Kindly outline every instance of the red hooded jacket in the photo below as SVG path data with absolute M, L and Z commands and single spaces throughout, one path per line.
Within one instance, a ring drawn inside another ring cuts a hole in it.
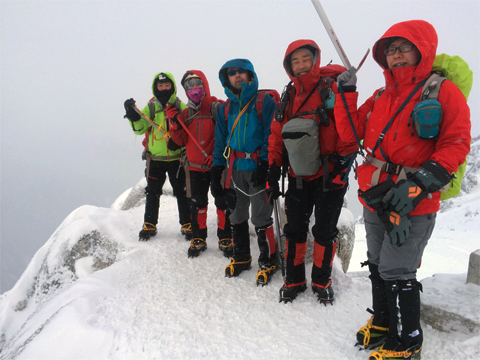
M 287 48 L 284 59 L 284 67 L 287 74 L 293 82 L 294 87 L 291 92 L 290 100 L 285 110 L 284 120 L 281 122 L 273 121 L 271 127 L 271 134 L 269 138 L 269 152 L 268 156 L 270 165 L 275 164 L 280 167 L 282 163 L 282 151 L 283 147 L 282 130 L 287 121 L 291 119 L 291 114 L 295 114 L 305 99 L 320 80 L 321 77 L 326 77 L 343 72 L 345 68 L 339 65 L 331 65 L 320 68 L 320 57 L 321 51 L 317 44 L 311 40 L 298 40 L 291 43 Z M 334 117 L 333 110 L 328 110 L 328 116 L 330 121 L 328 126 L 319 126 L 319 136 L 320 150 L 322 155 L 328 155 L 333 154 L 346 155 L 357 151 L 358 147 L 355 141 L 342 141 L 338 135 L 336 122 Z M 307 73 L 294 78 L 291 67 L 291 56 L 293 52 L 303 46 L 307 46 L 314 56 L 314 63 L 311 70 Z M 314 111 L 317 107 L 323 103 L 317 88 L 299 112 Z M 308 181 L 317 178 L 323 175 L 323 168 L 322 165 L 315 175 L 302 177 Z M 319 123 L 318 115 L 313 114 L 301 117 L 314 119 Z M 329 168 L 331 172 L 333 169 L 333 162 L 329 162 Z M 290 168 L 290 175 L 295 177 L 294 171 Z
M 187 157 L 189 162 L 199 165 L 203 165 L 206 158 L 202 151 L 202 149 L 210 156 L 213 152 L 214 144 L 215 122 L 211 113 L 212 103 L 216 101 L 224 102 L 223 100 L 219 100 L 215 97 L 211 96 L 208 82 L 204 73 L 198 70 L 190 70 L 185 73 L 191 73 L 195 74 L 202 80 L 205 90 L 205 94 L 200 103 L 199 111 L 193 108 L 191 102 L 188 103 L 188 108 L 184 110 L 177 117 L 182 121 L 198 143 L 202 148 L 201 150 L 196 143 L 184 129 L 181 124 L 176 124 L 172 126 L 172 139 L 177 145 L 186 146 Z M 190 166 L 190 171 L 210 171 L 207 169 L 202 169 L 194 166 Z M 189 119 L 189 113 L 196 114 L 192 119 Z
M 377 91 L 357 110 L 357 101 L 358 93 L 344 93 L 358 137 L 364 140 L 363 146 L 367 153 L 375 158 L 385 161 L 378 147 L 372 152 L 382 131 L 404 101 L 421 81 L 430 76 L 436 53 L 438 40 L 436 32 L 432 25 L 422 20 L 413 20 L 395 24 L 375 43 L 372 54 L 375 60 L 384 70 L 385 90 L 375 102 Z M 419 138 L 409 125 L 409 119 L 415 105 L 420 102 L 421 88 L 395 118 L 380 145 L 382 150 L 392 163 L 408 167 L 419 168 L 429 159 L 441 164 L 449 173 L 456 171 L 459 165 L 463 163 L 470 150 L 471 133 L 470 112 L 464 96 L 452 81 L 445 80 L 441 86 L 438 101 L 442 104 L 443 114 L 440 132 L 437 139 L 424 140 Z M 412 42 L 420 51 L 421 59 L 418 65 L 389 70 L 385 57 L 386 38 L 402 37 Z M 340 136 L 347 141 L 355 138 L 341 98 L 336 96 L 335 112 Z M 424 199 L 410 215 L 418 215 L 436 212 L 439 210 L 440 192 L 434 192 L 431 199 Z M 377 168 L 367 163 L 358 167 L 357 172 L 360 190 L 370 189 L 372 176 Z M 389 174 L 381 171 L 379 183 L 385 181 Z M 397 180 L 397 175 L 393 175 L 393 180 Z M 370 117 L 366 117 L 371 110 Z

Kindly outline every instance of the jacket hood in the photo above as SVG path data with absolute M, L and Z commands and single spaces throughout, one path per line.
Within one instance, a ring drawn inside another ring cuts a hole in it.
M 174 102 L 176 98 L 177 89 L 176 84 L 174 78 L 172 74 L 168 72 L 158 72 L 154 77 L 152 83 L 152 92 L 155 97 L 155 91 L 154 93 L 156 79 L 157 79 L 160 74 L 164 74 L 166 76 L 172 81 L 173 85 L 174 91 L 169 100 L 168 99 L 168 103 L 174 103 Z
M 314 56 L 312 70 L 308 73 L 300 76 L 299 79 L 308 76 L 312 76 L 317 77 L 320 71 L 320 59 L 321 51 L 318 45 L 312 40 L 301 39 L 293 42 L 289 45 L 286 51 L 284 58 L 283 65 L 286 72 L 289 77 L 292 81 L 296 79 L 293 75 L 291 64 L 291 59 L 292 53 L 300 48 L 305 48 L 311 52 Z
M 253 80 L 251 83 L 242 85 L 243 88 L 241 92 L 240 99 L 242 102 L 251 99 L 256 93 L 258 89 L 258 79 L 254 69 L 253 64 L 249 60 L 245 59 L 234 59 L 228 61 L 223 65 L 219 71 L 219 79 L 221 83 L 225 90 L 225 93 L 228 98 L 233 101 L 238 101 L 238 98 L 234 94 L 230 88 L 227 71 L 228 71 L 228 68 L 243 68 L 251 72 L 253 76 Z
M 203 72 L 199 70 L 188 70 L 183 76 L 181 82 L 182 87 L 184 87 L 186 95 L 188 99 L 188 96 L 187 91 L 184 86 L 185 80 L 185 79 L 188 75 L 193 74 L 199 77 L 202 81 L 204 86 L 205 92 L 205 97 L 209 97 L 211 96 L 210 91 L 209 84 Z
M 385 33 L 374 45 L 372 55 L 374 59 L 384 70 L 389 70 L 384 52 L 386 48 L 386 43 L 389 38 L 402 37 L 412 42 L 418 49 L 420 51 L 421 57 L 420 63 L 416 67 L 415 74 L 420 76 L 421 78 L 430 73 L 435 58 L 438 42 L 437 34 L 433 26 L 428 22 L 421 20 L 412 20 L 398 23 L 389 28 Z

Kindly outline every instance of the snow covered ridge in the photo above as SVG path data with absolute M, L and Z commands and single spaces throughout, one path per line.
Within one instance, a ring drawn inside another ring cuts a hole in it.
M 255 267 L 236 278 L 224 278 L 224 268 L 229 262 L 218 249 L 215 234 L 215 211 L 211 197 L 208 219 L 209 234 L 207 251 L 195 259 L 187 259 L 188 244 L 180 234 L 175 200 L 169 188 L 161 198 L 159 235 L 145 243 L 137 241 L 143 218 L 143 189 L 145 185 L 143 178 L 135 187 L 122 194 L 109 209 L 84 205 L 71 213 L 34 257 L 17 284 L 0 298 L 0 359 L 255 359 L 269 358 L 304 359 L 366 359 L 369 352 L 361 352 L 353 347 L 356 332 L 371 316 L 364 310 L 371 306 L 370 283 L 359 263 L 366 260 L 366 243 L 363 225 L 356 224 L 354 252 L 347 275 L 343 272 L 340 260 L 335 258 L 332 278 L 337 297 L 334 306 L 321 306 L 310 290 L 301 295 L 291 304 L 278 303 L 278 291 L 282 284 L 281 273 L 277 272 L 268 286 L 255 287 Z M 473 141 L 467 174 L 469 185 L 437 218 L 437 225 L 418 272 L 424 288 L 422 299 L 425 343 L 422 353 L 424 359 L 477 359 L 480 342 L 479 286 L 465 283 L 469 254 L 480 247 L 480 189 L 478 185 L 480 140 Z M 252 255 L 255 260 L 259 256 L 254 231 L 250 228 Z M 338 222 L 344 225 L 353 222 L 346 211 Z M 307 279 L 310 284 L 311 262 L 307 266 Z

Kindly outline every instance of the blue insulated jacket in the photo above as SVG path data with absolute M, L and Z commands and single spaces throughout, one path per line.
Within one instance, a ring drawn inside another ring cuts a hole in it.
M 262 119 L 259 118 L 256 107 L 256 97 L 258 94 L 258 80 L 253 65 L 249 60 L 243 59 L 234 59 L 225 63 L 219 71 L 219 79 L 230 102 L 227 121 L 225 118 L 225 104 L 221 105 L 218 110 L 215 131 L 215 143 L 213 155 L 213 166 L 220 166 L 224 165 L 226 160 L 223 155 L 233 126 L 239 114 L 249 101 L 253 98 L 247 109 L 238 121 L 228 146 L 237 151 L 244 153 L 253 153 L 260 148 L 260 156 L 263 160 L 268 161 L 268 139 L 270 135 L 270 128 L 275 110 L 275 102 L 270 96 L 266 96 L 262 110 Z M 253 81 L 248 84 L 242 83 L 242 89 L 238 98 L 227 86 L 229 84 L 227 70 L 234 67 L 243 68 L 250 71 L 253 75 Z M 236 159 L 233 165 L 236 170 L 253 171 L 258 167 L 253 159 Z

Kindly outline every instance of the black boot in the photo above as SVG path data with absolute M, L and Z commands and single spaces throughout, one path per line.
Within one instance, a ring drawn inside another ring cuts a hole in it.
M 371 353 L 368 359 L 381 359 L 385 358 L 392 359 L 408 359 L 415 360 L 420 359 L 423 339 L 423 333 L 420 324 L 420 299 L 419 292 L 421 288 L 421 284 L 414 279 L 409 280 L 385 281 L 385 285 L 389 315 L 389 332 L 385 343 L 379 350 Z M 399 305 L 400 323 L 399 320 L 397 310 L 397 296 Z M 401 334 L 399 337 L 399 324 L 401 324 Z
M 374 348 L 383 344 L 386 340 L 388 334 L 389 318 L 389 314 L 387 302 L 387 297 L 385 289 L 385 282 L 380 276 L 378 269 L 378 265 L 372 264 L 368 262 L 370 273 L 369 279 L 370 278 L 372 285 L 372 303 L 373 311 L 367 308 L 367 311 L 373 315 L 364 327 L 360 328 L 356 335 L 357 341 L 356 345 L 360 345 L 366 348 Z
M 251 269 L 251 262 L 252 260 L 250 252 L 250 246 L 249 231 L 248 220 L 241 223 L 232 225 L 233 247 L 233 253 L 232 262 L 226 267 L 225 272 L 225 276 L 229 277 L 233 277 L 238 276 L 242 271 Z
M 272 225 L 267 228 L 257 228 L 255 229 L 257 236 L 258 243 L 260 254 L 258 261 L 259 268 L 257 274 L 256 280 L 257 286 L 261 284 L 262 286 L 267 285 L 270 280 L 272 276 L 277 270 L 277 255 L 275 247 L 275 242 Z
M 423 341 L 423 333 L 420 322 L 420 292 L 422 289 L 422 285 L 415 279 L 410 280 L 398 280 L 398 302 L 400 311 L 401 331 L 401 342 L 408 348 L 417 345 L 421 348 Z

